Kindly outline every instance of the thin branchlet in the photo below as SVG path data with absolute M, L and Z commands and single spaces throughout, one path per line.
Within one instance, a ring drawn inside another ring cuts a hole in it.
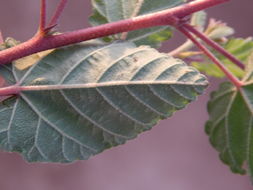
M 63 11 L 66 6 L 67 2 L 67 0 L 60 0 L 60 2 L 57 7 L 55 12 L 50 21 L 48 27 L 52 27 L 57 25 L 59 19 Z
M 201 50 L 213 61 L 213 63 L 217 65 L 227 77 L 238 89 L 244 84 L 230 72 L 211 52 L 194 37 L 185 25 L 182 25 L 178 27 L 179 32 L 180 31 L 188 38 Z
M 224 55 L 226 57 L 235 64 L 242 69 L 246 68 L 245 67 L 243 63 L 233 55 L 227 51 L 217 43 L 209 38 L 203 33 L 192 26 L 186 23 L 185 22 L 184 27 L 195 35 L 207 44 L 212 47 L 217 51 Z
M 44 35 L 43 34 L 45 30 L 46 24 L 46 0 L 41 0 L 41 3 L 40 8 L 41 6 L 40 13 L 40 19 L 39 30 L 38 30 L 40 34 L 40 35 Z

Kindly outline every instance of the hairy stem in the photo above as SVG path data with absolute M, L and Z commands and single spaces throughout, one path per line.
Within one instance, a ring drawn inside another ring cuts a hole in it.
M 39 32 L 40 34 L 44 34 L 44 32 L 46 25 L 46 0 L 41 0 L 41 4 L 40 7 L 41 5 L 40 15 L 40 19 Z
M 56 9 L 55 13 L 51 19 L 49 24 L 49 28 L 50 27 L 57 25 L 57 23 L 59 19 L 59 18 L 61 15 L 67 3 L 67 0 L 61 0 L 59 4 Z
M 219 67 L 228 78 L 238 89 L 242 86 L 242 82 L 233 75 L 218 59 L 204 46 L 196 39 L 195 38 L 190 32 L 187 28 L 188 28 L 183 25 L 179 27 L 178 26 L 178 30 L 182 32 L 185 36 L 191 40 L 192 40 L 193 43 L 206 54 L 213 62 L 214 63 Z
M 138 0 L 138 1 L 134 10 L 131 16 L 131 18 L 136 17 L 139 13 L 144 2 L 144 0 Z M 123 32 L 120 38 L 122 39 L 120 40 L 126 40 L 127 38 L 128 32 L 124 32 L 124 34 Z
M 203 33 L 199 31 L 192 26 L 186 23 L 184 25 L 185 28 L 198 37 L 202 40 L 207 44 L 209 45 L 226 57 L 235 64 L 242 69 L 246 68 L 245 67 L 243 63 L 230 53 L 227 51 L 217 43 L 209 38 Z
M 1 97 L 1 96 L 5 96 L 16 95 L 20 93 L 21 91 L 20 86 L 14 85 L 12 85 L 12 86 L 0 88 L 0 99 Z
M 88 40 L 93 39 L 124 32 L 156 26 L 169 25 L 175 26 L 178 25 L 178 17 L 180 21 L 180 19 L 195 12 L 229 1 L 230 0 L 198 0 L 174 8 L 154 13 L 133 18 L 116 22 L 89 28 L 61 34 L 48 36 L 41 36 L 37 35 L 30 40 L 19 45 L 2 51 L 0 51 L 0 64 L 6 64 L 16 59 L 38 52 L 59 47 Z M 65 1 L 61 0 L 61 5 L 57 14 L 58 15 L 61 11 Z M 57 20 L 59 16 L 55 16 L 56 20 Z M 56 21 L 52 21 L 53 24 Z

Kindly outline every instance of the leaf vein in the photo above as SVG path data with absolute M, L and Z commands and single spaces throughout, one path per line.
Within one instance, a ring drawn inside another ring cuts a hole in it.
M 124 136 L 120 134 L 118 134 L 105 128 L 101 125 L 99 124 L 85 113 L 86 112 L 83 112 L 75 105 L 73 103 L 65 94 L 61 89 L 60 92 L 65 100 L 66 100 L 77 113 L 86 119 L 96 127 L 112 135 L 127 139 L 129 138 L 126 136 Z
M 146 46 L 144 46 L 137 49 L 133 49 L 135 50 L 130 52 L 126 54 L 125 54 L 116 60 L 111 63 L 108 67 L 109 68 L 106 68 L 104 72 L 102 72 L 100 76 L 97 78 L 96 82 L 104 82 L 100 80 L 106 75 L 108 71 L 120 61 L 125 58 L 131 55 L 133 55 L 139 52 L 140 52 L 144 51 L 148 49 Z
M 98 52 L 102 51 L 103 49 L 107 49 L 109 47 L 113 45 L 113 43 L 107 46 L 103 46 L 103 47 L 91 52 L 92 53 L 90 53 L 82 58 L 81 60 L 77 61 L 78 62 L 74 65 L 72 67 L 68 72 L 64 75 L 59 83 L 59 84 L 63 84 L 65 79 L 81 64 L 82 64 L 83 60 L 84 61 L 91 56 Z
M 69 139 L 70 139 L 80 145 L 85 147 L 93 152 L 97 152 L 97 150 L 84 144 L 79 141 L 68 135 L 64 132 L 57 128 L 59 127 L 56 126 L 44 117 L 36 107 L 34 106 L 33 105 L 26 96 L 22 93 L 21 95 L 22 97 L 35 113 L 42 119 L 47 123 L 54 129 L 59 132 L 62 136 L 64 136 Z
M 137 123 L 145 127 L 148 125 L 152 125 L 152 123 L 143 123 L 143 122 L 136 119 L 124 111 L 113 102 L 111 101 L 103 91 L 98 89 L 97 87 L 96 89 L 97 91 L 108 104 L 113 108 L 122 114 L 136 123 Z
M 134 94 L 129 88 L 129 87 L 126 86 L 125 88 L 130 95 L 141 103 L 152 111 L 159 115 L 159 116 L 166 117 L 167 117 L 167 115 L 159 111 L 153 107 L 149 105 L 145 102 L 139 97 Z
M 41 124 L 41 119 L 42 118 L 38 117 L 38 121 L 35 135 L 35 139 L 34 144 L 38 151 L 45 160 L 48 160 L 48 158 L 41 149 L 39 145 L 38 147 L 38 141 L 37 143 L 39 132 L 39 131 Z
M 231 150 L 231 147 L 233 146 L 231 146 L 229 138 L 230 136 L 229 128 L 228 123 L 228 117 L 226 117 L 225 120 L 225 131 L 227 139 L 226 138 L 227 142 L 226 140 L 228 154 L 230 155 L 231 161 L 232 161 L 234 165 L 238 165 L 236 163 L 236 159 L 235 159 L 233 154 Z M 226 115 L 228 115 L 234 101 L 236 97 L 236 93 L 235 92 L 231 98 L 231 101 L 229 103 L 226 111 Z
M 249 168 L 252 163 L 251 155 L 250 153 L 252 149 L 253 151 L 252 146 L 253 146 L 251 138 L 252 138 L 252 130 L 253 118 L 251 115 L 249 122 L 249 127 L 248 127 L 249 129 L 247 139 L 247 151 L 246 149 L 247 161 L 249 166 Z M 252 175 L 253 174 L 251 169 L 249 169 L 249 173 L 251 177 Z
M 154 95 L 160 99 L 162 101 L 170 105 L 175 108 L 178 108 L 178 105 L 174 104 L 173 103 L 168 101 L 168 100 L 164 98 L 150 85 L 148 85 L 148 86 Z
M 11 145 L 10 140 L 10 130 L 14 117 L 17 107 L 18 103 L 19 103 L 19 99 L 17 99 L 14 105 L 10 119 L 7 129 L 7 142 L 10 146 Z

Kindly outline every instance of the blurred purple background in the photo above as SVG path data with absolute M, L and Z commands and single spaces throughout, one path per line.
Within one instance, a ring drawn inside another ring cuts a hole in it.
M 248 190 L 253 189 L 248 178 L 237 175 L 231 173 L 228 167 L 222 164 L 218 157 L 217 153 L 209 144 L 208 139 L 204 132 L 204 124 L 208 117 L 206 110 L 206 103 L 208 99 L 208 93 L 213 89 L 217 87 L 217 81 L 211 79 L 211 86 L 205 95 L 201 96 L 197 102 L 193 103 L 184 110 L 176 113 L 174 117 L 162 122 L 150 131 L 140 135 L 137 139 L 130 141 L 125 145 L 114 148 L 94 157 L 87 161 L 80 161 L 69 165 L 53 164 L 27 164 L 18 154 L 0 153 L 0 190 L 12 190 L 16 189 L 25 190 L 66 190 L 73 189 L 77 190 L 81 189 L 94 190 L 162 190 L 223 190 L 227 189 L 232 190 Z M 10 36 L 22 41 L 26 40 L 35 33 L 38 21 L 39 0 L 0 0 L 0 27 L 5 37 Z M 229 25 L 234 27 L 237 31 L 236 36 L 245 37 L 253 35 L 253 19 L 252 10 L 253 4 L 252 0 L 232 0 L 227 4 L 209 9 L 210 16 L 226 21 Z M 91 11 L 90 6 L 90 0 L 70 0 L 61 21 L 60 26 L 61 31 L 71 30 L 85 27 L 88 25 L 87 18 Z M 174 47 L 182 40 L 180 35 L 177 35 L 177 39 L 167 43 L 163 50 Z M 52 12 L 53 8 L 58 1 L 50 1 L 49 12 Z

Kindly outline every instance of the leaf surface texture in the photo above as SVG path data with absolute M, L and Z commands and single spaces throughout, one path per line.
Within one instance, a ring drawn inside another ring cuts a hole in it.
M 51 162 L 69 162 L 86 159 L 110 147 L 122 144 L 128 140 L 134 138 L 140 133 L 150 129 L 162 119 L 170 117 L 174 112 L 183 108 L 190 102 L 196 99 L 196 96 L 202 93 L 207 84 L 206 78 L 193 68 L 180 61 L 147 46 L 136 47 L 133 43 L 125 42 L 114 43 L 106 46 L 94 41 L 84 43 L 66 47 L 56 50 L 40 60 L 39 62 L 28 69 L 20 70 L 15 64 L 8 66 L 1 66 L 0 73 L 9 84 L 14 84 L 18 81 L 22 87 L 38 87 L 42 89 L 23 91 L 19 96 L 6 100 L 0 107 L 0 143 L 3 150 L 21 152 L 27 161 L 32 162 L 36 161 Z

